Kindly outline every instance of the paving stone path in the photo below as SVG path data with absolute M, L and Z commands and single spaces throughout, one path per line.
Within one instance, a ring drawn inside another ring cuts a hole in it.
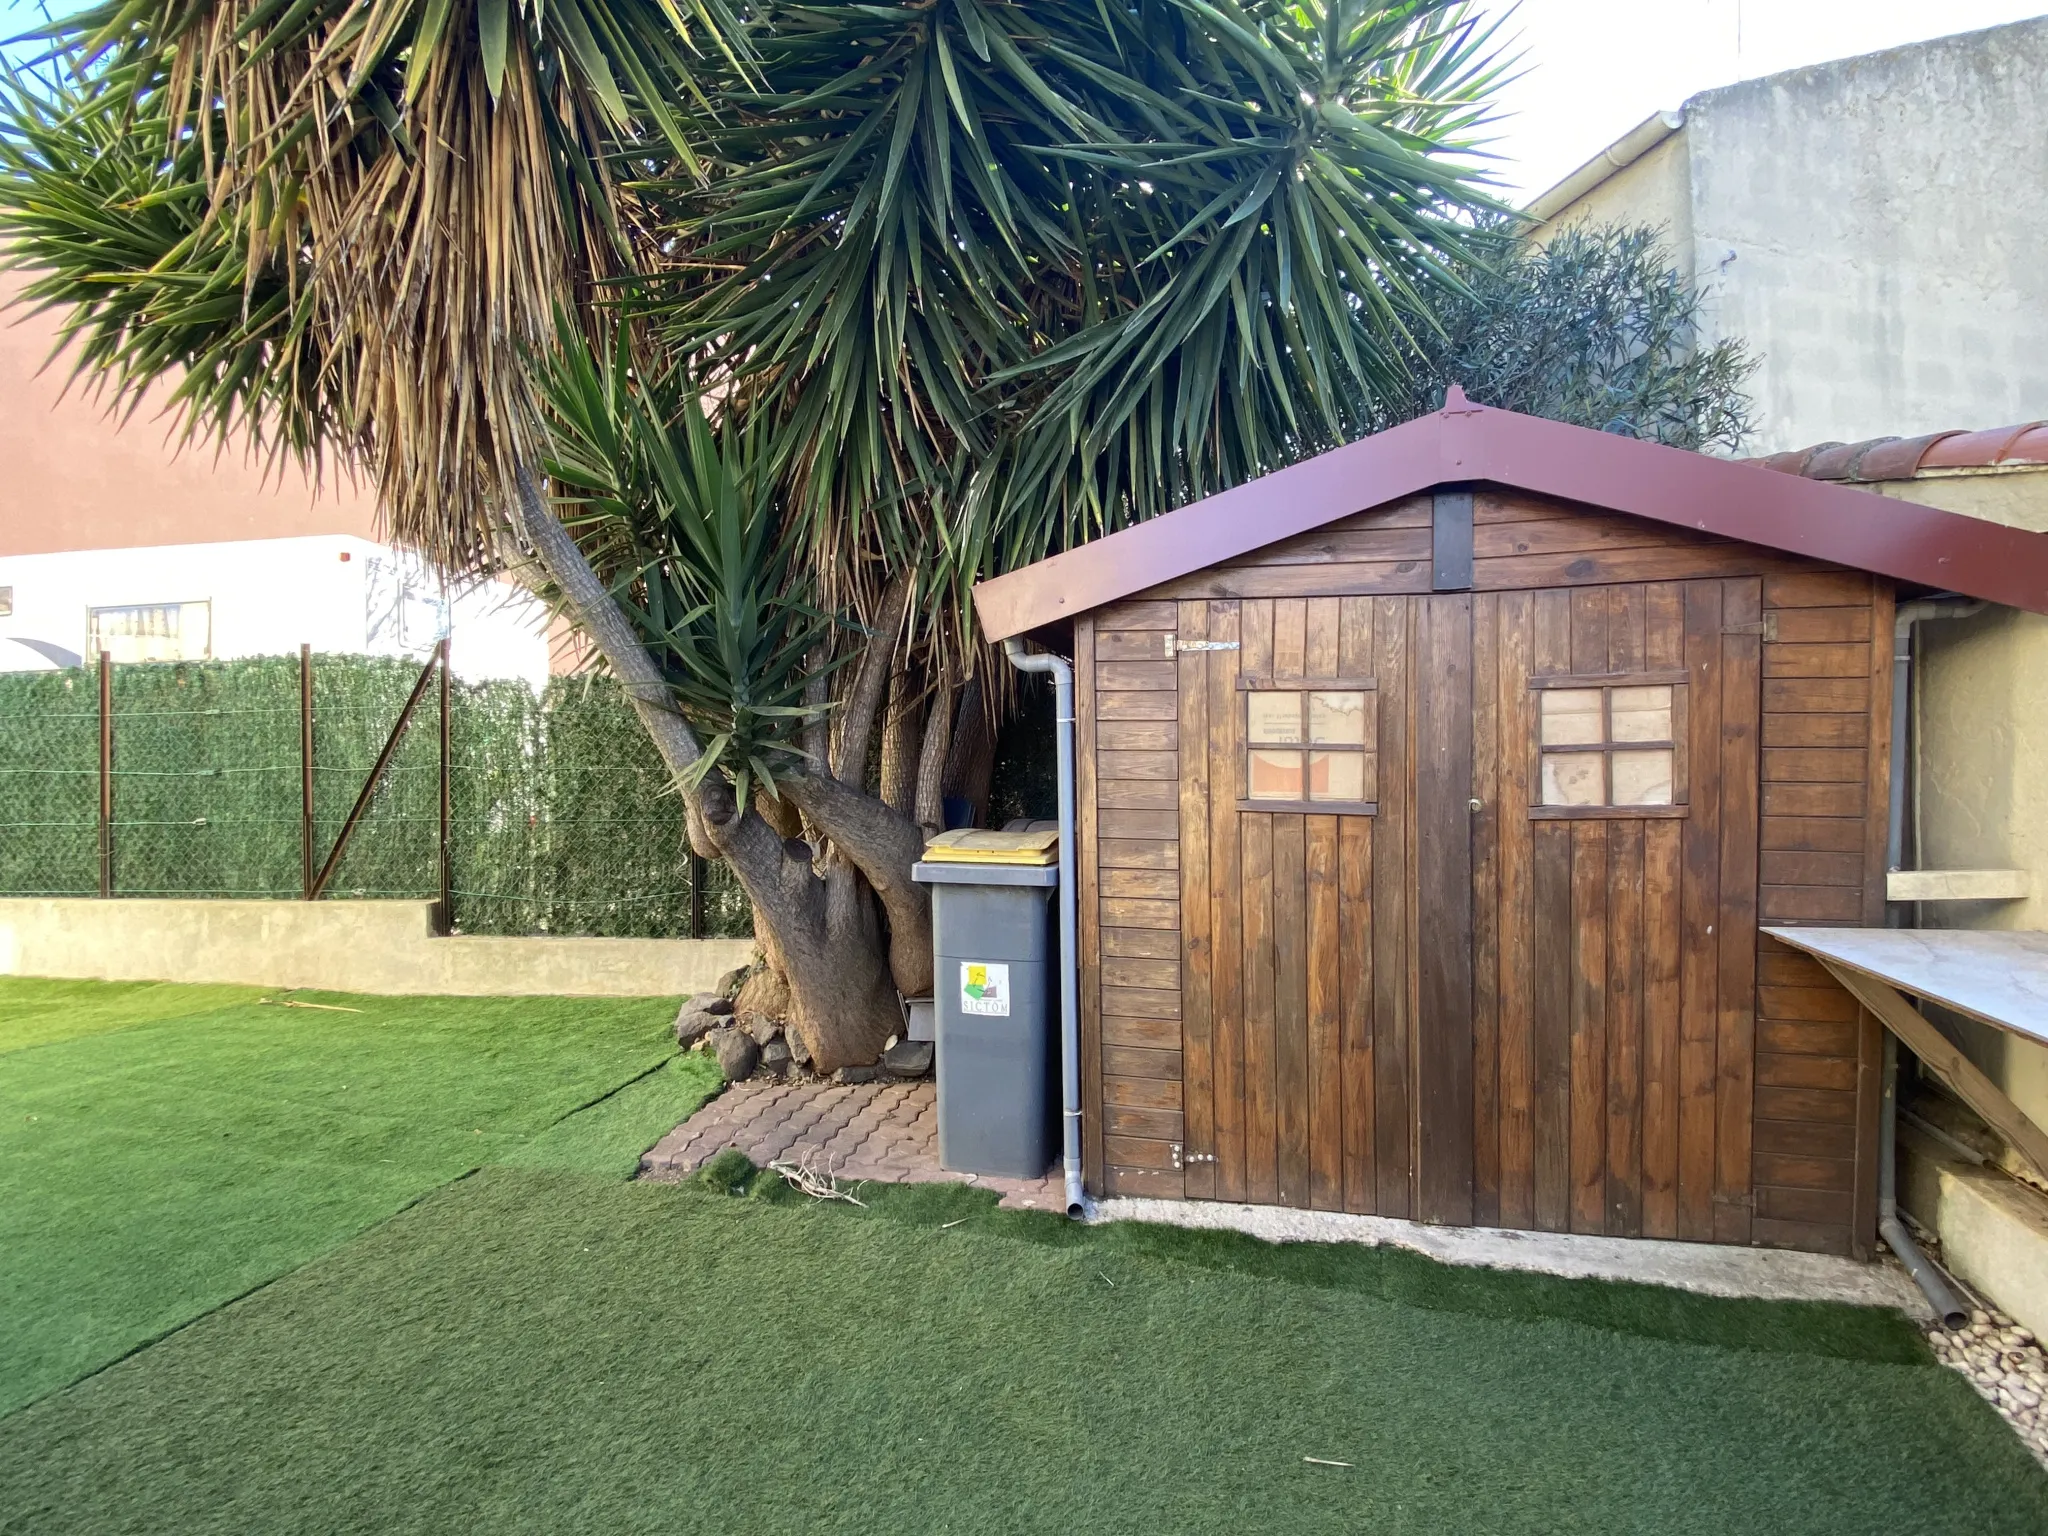
M 1012 1179 L 954 1173 L 939 1167 L 935 1088 L 931 1082 L 889 1082 L 865 1085 L 747 1080 L 733 1085 L 660 1141 L 642 1160 L 642 1177 L 680 1182 L 725 1148 L 738 1148 L 760 1167 L 776 1160 L 792 1161 L 843 1182 L 866 1180 L 907 1183 L 953 1181 L 998 1190 L 1004 1208 L 1060 1211 L 1064 1189 L 1056 1171 L 1038 1179 Z

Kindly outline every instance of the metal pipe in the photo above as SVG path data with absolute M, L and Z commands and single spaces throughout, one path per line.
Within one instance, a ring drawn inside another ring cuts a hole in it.
M 1879 1149 L 1879 1232 L 1928 1299 L 1944 1328 L 1954 1330 L 1968 1323 L 1968 1310 L 1948 1286 L 1938 1269 L 1913 1240 L 1899 1217 L 1896 1198 L 1896 1170 L 1898 1042 L 1888 1030 L 1884 1036 L 1883 1079 Z
M 1915 625 L 1925 620 L 1967 618 L 1985 609 L 1986 603 L 1938 597 L 1902 603 L 1896 610 L 1893 656 L 1890 795 L 1888 811 L 1887 872 L 1903 869 L 1909 762 L 1917 762 L 1917 745 L 1909 759 L 1909 712 L 1912 695 L 1912 632 Z M 1904 927 L 1904 903 L 1887 903 L 1887 926 Z M 1919 859 L 1922 850 L 1915 848 L 1915 859 Z
M 1906 808 L 1909 791 L 1917 797 L 1917 783 L 1908 783 L 1909 764 L 1918 764 L 1917 743 L 1909 743 L 1909 712 L 1912 700 L 1913 628 L 1924 620 L 1968 617 L 1986 608 L 1984 603 L 1939 597 L 1902 603 L 1896 610 L 1893 655 L 1891 757 L 1886 872 L 1903 869 Z M 1912 1237 L 1899 1217 L 1896 1193 L 1897 1136 L 1898 1040 L 1886 1029 L 1883 1042 L 1883 1076 L 1879 1138 L 1879 1233 L 1924 1293 L 1945 1327 L 1954 1329 L 1968 1322 L 1968 1312 Z M 1905 903 L 1887 902 L 1887 926 L 1904 927 Z M 1915 847 L 1916 862 L 1923 851 Z
M 1086 1212 L 1081 1150 L 1081 1086 L 1079 1032 L 1079 980 L 1074 738 L 1075 715 L 1073 673 L 1070 663 L 1048 652 L 1027 653 L 1021 637 L 1004 640 L 1004 655 L 1019 672 L 1052 674 L 1055 686 L 1059 843 L 1059 908 L 1061 963 L 1061 1052 L 1063 1156 L 1066 1213 L 1079 1218 Z

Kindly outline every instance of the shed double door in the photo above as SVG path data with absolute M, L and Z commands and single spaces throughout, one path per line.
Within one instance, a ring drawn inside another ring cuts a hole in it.
M 1754 993 L 1760 582 L 1739 578 L 1537 591 L 1180 601 L 1177 614 L 1182 1161 L 1186 1194 L 1466 1224 L 1738 1240 L 1747 1238 L 1751 1013 Z M 1264 748 L 1300 718 L 1299 744 Z M 1343 723 L 1362 693 L 1363 728 Z

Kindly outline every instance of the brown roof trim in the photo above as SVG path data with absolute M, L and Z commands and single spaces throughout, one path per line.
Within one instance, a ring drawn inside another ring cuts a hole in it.
M 997 640 L 1072 616 L 1372 507 L 1443 484 L 1487 483 L 1578 502 L 2039 612 L 2048 612 L 2048 537 L 1787 473 L 1470 403 L 1455 387 L 1444 409 L 974 587 L 976 610 L 988 639 Z

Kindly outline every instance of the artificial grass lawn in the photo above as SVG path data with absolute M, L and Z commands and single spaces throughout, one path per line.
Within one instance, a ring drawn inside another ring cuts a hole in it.
M 665 1063 L 674 1053 L 667 1032 L 673 1000 L 389 998 L 291 994 L 320 1008 L 281 1007 L 256 989 L 0 980 L 0 1414 L 16 1408 L 333 1247 L 490 1158 L 535 1153 L 552 1123 Z M 709 1090 L 702 1069 L 658 1073 L 660 1085 L 683 1090 L 649 1106 L 657 1115 Z
M 327 998 L 352 1013 L 261 1005 L 247 991 L 0 983 L 0 1404 L 31 1403 L 0 1420 L 0 1529 L 30 1531 L 1539 1531 L 2036 1532 L 2048 1528 L 2048 1482 L 2002 1424 L 1897 1315 L 1871 1309 L 1714 1300 L 1661 1289 L 1449 1268 L 1400 1251 L 1289 1244 L 1131 1224 L 1085 1229 L 960 1186 L 864 1187 L 865 1208 L 818 1204 L 730 1159 L 688 1187 L 627 1183 L 641 1152 L 703 1099 L 714 1073 L 666 1042 L 667 1002 Z
M 1451 1272 L 1412 1256 L 1353 1249 L 1270 1249 L 1243 1239 L 1123 1227 L 1080 1232 L 1050 1217 L 1000 1216 L 973 1190 L 878 1192 L 873 1210 L 814 1205 L 771 1182 L 748 1198 L 547 1168 L 490 1168 L 430 1196 L 356 1241 L 6 1422 L 0 1433 L 0 1505 L 21 1531 L 1122 1531 L 2029 1532 L 2048 1530 L 2048 1479 L 1960 1379 L 1933 1365 L 1900 1319 L 1841 1307 L 1814 1352 L 1771 1303 L 1701 1305 L 1692 1343 L 1660 1335 L 1687 1298 L 1646 1308 L 1642 1288 Z

